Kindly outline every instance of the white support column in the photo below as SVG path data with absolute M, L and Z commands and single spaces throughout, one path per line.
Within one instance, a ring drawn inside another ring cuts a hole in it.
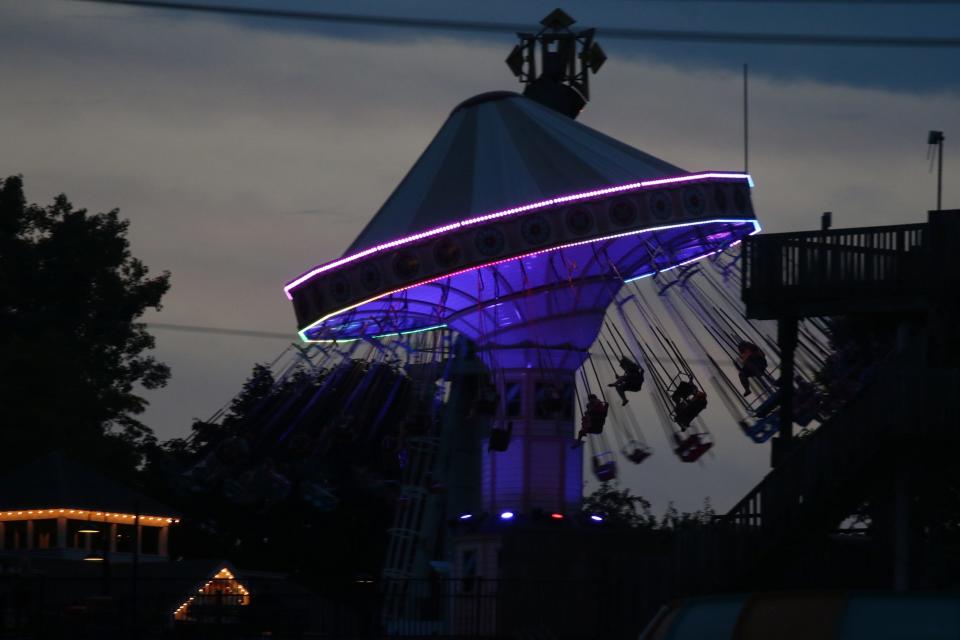
M 168 540 L 169 526 L 162 526 L 159 532 L 158 555 L 163 556 L 168 556 Z
M 61 549 L 67 548 L 67 519 L 64 517 L 57 517 L 57 529 L 56 548 Z

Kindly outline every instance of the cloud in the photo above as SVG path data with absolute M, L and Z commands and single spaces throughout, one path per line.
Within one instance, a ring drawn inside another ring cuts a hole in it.
M 919 3 L 754 2 L 722 1 L 627 1 L 598 3 L 587 0 L 569 0 L 563 7 L 578 20 L 577 28 L 597 27 L 605 48 L 618 59 L 665 63 L 683 70 L 709 69 L 722 72 L 749 63 L 756 74 L 789 82 L 812 80 L 829 84 L 879 88 L 905 92 L 960 91 L 960 73 L 953 61 L 955 48 L 791 46 L 704 43 L 695 41 L 623 40 L 604 33 L 604 28 L 632 28 L 671 31 L 771 34 L 814 34 L 862 37 L 896 37 L 957 38 L 960 8 L 947 2 Z M 513 33 L 482 31 L 448 32 L 426 28 L 383 27 L 335 22 L 269 18 L 186 11 L 95 7 L 72 12 L 92 19 L 152 22 L 164 21 L 173 25 L 193 24 L 226 25 L 253 33 L 267 32 L 327 39 L 398 45 L 446 37 L 469 46 L 506 43 Z M 539 27 L 539 20 L 556 6 L 553 2 L 537 0 L 520 4 L 506 0 L 495 0 L 473 5 L 466 16 L 459 5 L 435 0 L 409 0 L 400 8 L 385 9 L 382 3 L 368 0 L 332 1 L 319 6 L 307 0 L 265 3 L 260 0 L 195 0 L 195 5 L 264 8 L 292 11 L 450 20 L 461 22 L 527 24 L 531 31 Z

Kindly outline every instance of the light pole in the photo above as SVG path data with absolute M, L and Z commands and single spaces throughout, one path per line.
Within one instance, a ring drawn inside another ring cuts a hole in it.
M 944 135 L 942 131 L 931 131 L 928 134 L 928 145 L 936 146 L 936 150 L 938 162 L 937 193 L 937 209 L 939 212 L 942 208 L 942 181 L 943 157 Z

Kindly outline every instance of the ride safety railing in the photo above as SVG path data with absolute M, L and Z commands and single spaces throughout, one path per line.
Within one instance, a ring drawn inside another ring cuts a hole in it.
M 901 305 L 921 288 L 925 280 L 925 252 L 929 238 L 928 223 L 915 224 L 758 235 L 745 239 L 742 249 L 743 261 L 743 298 L 751 317 L 768 318 L 780 315 L 830 315 L 833 304 L 842 303 L 846 311 L 859 300 L 876 304 L 878 300 Z

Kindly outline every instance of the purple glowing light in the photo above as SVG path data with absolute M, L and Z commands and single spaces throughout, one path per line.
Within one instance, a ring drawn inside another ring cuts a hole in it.
M 473 517 L 472 514 L 466 513 L 468 514 L 463 514 L 459 516 L 459 520 L 463 521 L 471 519 Z
M 604 518 L 600 516 L 593 513 L 590 517 L 591 520 L 597 522 L 602 522 Z
M 395 295 L 414 288 L 480 269 L 496 266 L 500 264 L 577 246 L 645 233 L 650 233 L 678 228 L 717 223 L 751 223 L 755 228 L 747 235 L 753 235 L 760 232 L 759 222 L 754 219 L 730 219 L 722 218 L 672 224 L 624 232 L 568 243 L 496 260 L 486 263 L 465 268 L 457 271 L 421 281 L 379 294 L 354 304 L 346 306 L 325 315 L 297 333 L 303 342 L 311 343 L 328 341 L 330 340 L 312 340 L 306 333 L 333 317 L 385 297 Z M 661 272 L 699 260 L 708 255 L 722 251 L 722 249 L 708 252 L 660 270 Z M 652 273 L 625 280 L 627 282 L 655 275 Z
M 369 248 L 334 261 L 317 266 L 285 285 L 284 291 L 289 300 L 293 300 L 292 291 L 315 276 L 355 261 L 374 253 L 420 240 L 460 228 L 507 216 L 570 202 L 618 193 L 665 185 L 709 179 L 745 179 L 752 188 L 753 182 L 751 175 L 744 173 L 706 172 L 702 173 L 643 181 L 557 197 L 463 220 L 408 236 Z
M 681 267 L 709 256 L 724 252 L 728 249 L 741 243 L 741 240 L 736 240 L 723 248 L 705 253 L 664 268 L 658 271 L 623 280 L 624 284 L 651 277 L 664 272 Z M 755 229 L 747 235 L 754 235 L 760 232 L 759 223 L 755 223 Z
M 500 514 L 500 519 L 503 520 L 509 520 L 513 519 L 515 515 L 513 512 L 509 511 L 505 511 Z

